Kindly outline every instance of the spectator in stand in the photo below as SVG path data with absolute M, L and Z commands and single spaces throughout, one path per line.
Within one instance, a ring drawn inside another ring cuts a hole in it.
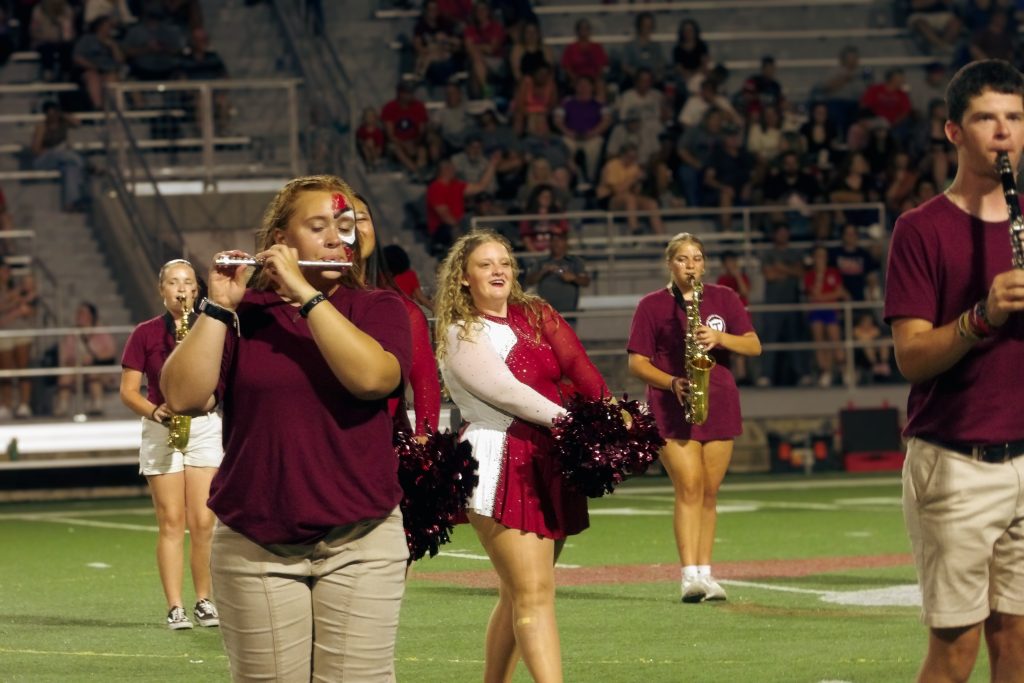
M 66 0 L 41 0 L 32 8 L 30 31 L 32 47 L 39 52 L 43 80 L 52 82 L 61 80 L 71 75 L 73 45 L 76 39 L 74 10 Z
M 662 92 L 654 87 L 654 75 L 648 68 L 640 68 L 635 74 L 633 87 L 621 94 L 616 105 L 621 120 L 634 113 L 640 117 L 641 133 L 644 139 L 643 147 L 652 151 L 658 147 L 658 136 L 664 129 L 665 123 L 671 120 L 672 113 L 668 103 Z M 646 163 L 648 156 L 641 159 Z
M 77 309 L 75 317 L 75 325 L 80 331 L 62 338 L 58 348 L 58 362 L 61 367 L 85 367 L 118 366 L 117 346 L 112 336 L 105 332 L 87 332 L 88 329 L 100 326 L 97 307 L 89 302 L 82 302 Z M 114 374 L 83 375 L 83 379 L 88 395 L 88 401 L 85 410 L 88 415 L 101 415 L 103 411 L 103 400 L 105 387 L 118 376 Z M 58 379 L 58 388 L 53 410 L 54 416 L 62 417 L 67 415 L 71 406 L 73 391 L 78 379 L 73 375 L 61 375 Z
M 885 80 L 881 83 L 877 83 L 867 88 L 861 100 L 861 105 L 876 115 L 886 120 L 892 128 L 894 136 L 901 141 L 906 140 L 910 132 L 912 105 L 909 97 L 906 92 L 906 80 L 902 68 L 890 68 L 885 74 Z
M 70 148 L 68 142 L 68 129 L 78 126 L 78 121 L 72 116 L 63 112 L 57 103 L 50 101 L 43 104 L 44 120 L 36 125 L 31 145 L 33 156 L 33 168 L 37 170 L 59 170 L 61 175 L 61 194 L 63 211 L 81 211 L 85 209 L 87 202 L 85 194 L 85 160 L 80 154 Z
M 538 18 L 533 9 L 530 0 L 489 0 L 490 5 L 495 14 L 499 18 L 513 42 L 521 42 L 527 23 L 538 23 Z
M 465 148 L 467 138 L 475 127 L 475 123 L 464 98 L 461 85 L 455 82 L 449 82 L 445 87 L 445 103 L 443 108 L 438 109 L 431 113 L 431 121 L 440 136 L 446 154 L 453 154 Z
M 881 186 L 882 180 L 892 162 L 893 158 L 902 147 L 897 142 L 885 120 L 875 119 L 871 121 L 870 132 L 866 145 L 861 151 L 868 163 L 874 184 Z
M 828 105 L 823 102 L 816 102 L 812 105 L 810 117 L 800 128 L 799 132 L 803 142 L 803 147 L 812 163 L 824 171 L 832 166 L 838 143 L 838 127 L 830 117 Z
M 703 80 L 699 87 L 698 94 L 692 95 L 687 99 L 678 116 L 678 122 L 686 128 L 699 125 L 707 111 L 712 108 L 718 109 L 734 126 L 742 126 L 743 118 L 735 109 L 729 101 L 727 97 L 720 93 L 718 81 L 711 76 Z
M 361 123 L 356 133 L 360 154 L 368 170 L 372 172 L 378 170 L 384 153 L 385 141 L 385 133 L 376 110 L 372 107 L 368 107 L 362 112 Z
M 855 349 L 855 365 L 861 375 L 870 377 L 875 381 L 885 381 L 892 375 L 891 360 L 892 347 L 888 345 L 882 346 L 862 346 Z M 866 344 L 874 342 L 882 338 L 882 331 L 873 313 L 867 310 L 862 310 L 857 313 L 856 321 L 852 331 L 852 335 L 855 342 L 859 344 Z
M 878 193 L 872 184 L 870 176 L 870 166 L 862 153 L 850 153 L 828 191 L 829 199 L 832 203 L 848 204 L 873 202 L 879 199 Z M 877 212 L 870 209 L 854 209 L 844 211 L 847 221 L 859 225 L 867 225 L 878 220 Z
M 649 169 L 646 178 L 643 194 L 656 202 L 657 206 L 663 209 L 671 209 L 682 208 L 686 206 L 686 200 L 677 192 L 673 172 L 666 161 L 656 155 L 651 157 L 648 165 Z
M 505 217 L 509 212 L 491 193 L 483 192 L 475 195 L 472 210 L 472 218 L 491 218 L 500 216 Z M 525 248 L 522 244 L 518 225 L 511 220 L 489 220 L 481 225 L 486 229 L 491 230 L 503 236 L 514 246 L 516 251 L 521 251 Z
M 547 257 L 534 261 L 525 276 L 524 282 L 527 287 L 536 287 L 536 293 L 562 315 L 578 310 L 579 305 L 580 289 L 589 285 L 591 278 L 582 259 L 569 253 L 569 237 L 568 226 L 563 224 L 555 224 L 551 228 Z M 576 319 L 570 318 L 570 324 L 574 324 Z
M 18 280 L 14 279 L 9 265 L 3 263 L 0 267 L 0 328 L 7 330 L 29 330 L 39 327 L 38 314 L 39 297 L 34 276 L 30 273 L 22 275 Z M 31 403 L 32 378 L 28 377 L 0 380 L 0 419 L 19 418 L 28 418 L 32 416 Z M 9 337 L 0 340 L 0 368 L 7 370 L 25 370 L 30 366 L 33 337 Z M 15 405 L 10 392 L 15 386 L 18 391 Z
M 482 141 L 479 135 L 471 134 L 467 139 L 467 143 L 464 151 L 458 153 L 451 157 L 452 162 L 455 167 L 457 176 L 468 183 L 476 183 L 481 181 L 486 177 L 490 178 L 483 191 L 493 193 L 497 187 L 493 170 L 489 172 L 492 163 L 484 153 Z
M 774 57 L 767 55 L 762 58 L 759 72 L 748 77 L 742 85 L 739 95 L 740 106 L 739 111 L 749 121 L 753 121 L 755 116 L 767 108 L 773 107 L 781 109 L 784 103 L 784 98 L 782 86 L 776 77 L 776 65 Z
M 715 107 L 707 110 L 700 125 L 687 127 L 678 140 L 677 149 L 681 162 L 677 170 L 676 175 L 682 189 L 688 205 L 694 207 L 703 205 L 701 194 L 701 177 L 714 149 L 719 145 L 722 135 L 724 114 Z
M 461 30 L 473 20 L 474 5 L 473 0 L 437 0 L 440 16 L 453 23 L 457 29 Z
M 526 76 L 531 76 L 542 64 L 553 68 L 556 63 L 553 51 L 549 46 L 545 44 L 539 23 L 535 20 L 525 22 L 523 27 L 521 40 L 513 45 L 510 56 L 510 67 L 514 78 L 517 84 Z
M 723 129 L 723 137 L 721 143 L 712 152 L 703 173 L 702 197 L 706 206 L 717 206 L 723 209 L 730 209 L 735 206 L 749 203 L 752 196 L 752 182 L 755 158 L 742 147 L 742 134 L 740 129 L 731 126 Z M 731 231 L 733 217 L 731 211 L 720 215 L 719 223 L 721 231 Z
M 887 210 L 894 216 L 898 216 L 902 211 L 907 200 L 912 196 L 920 174 L 912 165 L 910 156 L 907 152 L 897 151 L 892 155 L 890 164 L 886 171 L 882 185 L 885 190 L 884 198 Z
M 488 98 L 492 95 L 488 84 L 493 80 L 503 81 L 507 75 L 507 37 L 505 29 L 493 16 L 490 5 L 484 0 L 480 0 L 474 5 L 473 21 L 465 27 L 464 34 L 465 48 L 470 62 L 471 76 L 471 92 L 480 97 Z
M 730 249 L 721 254 L 722 271 L 717 279 L 716 284 L 722 286 L 727 287 L 735 291 L 744 307 L 749 306 L 750 290 L 750 280 L 741 263 L 738 253 Z M 734 353 L 731 357 L 731 368 L 737 384 L 750 384 L 748 373 L 746 356 Z
M 460 67 L 460 58 L 462 50 L 461 42 L 454 22 L 441 14 L 437 0 L 427 0 L 423 6 L 422 12 L 414 28 L 412 44 L 416 57 L 415 72 L 416 76 L 435 86 L 447 83 Z
M 833 348 L 816 348 L 815 355 L 820 374 L 818 384 L 822 389 L 832 386 L 835 368 L 842 368 L 845 358 L 845 352 L 841 345 L 842 333 L 837 309 L 812 309 L 807 315 L 813 343 L 822 344 L 828 342 L 837 345 Z M 828 249 L 821 244 L 813 248 L 811 266 L 807 269 L 803 280 L 806 299 L 809 303 L 820 304 L 848 300 L 849 296 L 843 287 L 842 276 L 837 268 L 829 265 Z
M 540 157 L 547 159 L 553 171 L 565 173 L 570 179 L 576 176 L 576 170 L 574 162 L 568 148 L 561 137 L 552 134 L 547 115 L 536 113 L 527 116 L 527 134 L 522 141 L 522 148 L 528 161 Z
M 163 10 L 159 6 L 149 5 L 143 11 L 142 20 L 129 28 L 122 41 L 122 48 L 126 56 L 132 76 L 140 80 L 147 81 L 171 80 L 178 77 L 181 72 L 183 54 L 186 46 L 185 35 L 178 25 L 168 20 Z
M 909 0 L 909 7 L 910 13 L 907 18 L 907 28 L 913 33 L 921 34 L 930 50 L 942 54 L 951 54 L 956 47 L 963 25 L 956 13 L 952 0 Z
M 568 188 L 568 177 L 563 169 L 556 173 L 546 158 L 539 157 L 532 160 L 529 164 L 525 179 L 519 189 L 516 199 L 517 206 L 525 208 L 537 187 L 542 186 L 549 186 L 553 188 L 555 203 L 562 207 L 567 207 L 571 198 L 571 194 Z
M 1002 10 L 991 11 L 988 23 L 985 27 L 975 30 L 971 35 L 968 47 L 969 54 L 972 61 L 987 59 L 999 59 L 1013 63 L 1018 45 L 1015 28 L 1010 20 L 1007 12 Z
M 577 167 L 582 170 L 586 181 L 591 184 L 596 183 L 602 149 L 604 145 L 604 135 L 611 125 L 612 117 L 607 107 L 596 99 L 593 81 L 587 77 L 581 77 L 576 80 L 574 95 L 565 98 L 554 114 L 555 125 L 562 132 L 562 138 L 572 157 L 577 158 L 582 155 L 582 164 L 577 160 Z
M 645 162 L 658 150 L 658 145 L 644 134 L 640 114 L 635 111 L 628 111 L 612 129 L 605 147 L 605 159 L 616 156 L 622 153 L 623 148 L 628 144 L 635 145 L 638 157 Z
M 413 268 L 408 253 L 398 244 L 390 244 L 383 247 L 382 256 L 395 284 L 402 293 L 417 304 L 433 312 L 433 303 L 423 290 L 417 274 Z
M 910 94 L 915 120 L 919 122 L 927 120 L 929 107 L 936 100 L 944 102 L 946 87 L 950 78 L 946 63 L 937 61 L 927 64 L 924 68 L 924 82 L 910 89 Z M 920 127 L 915 124 L 915 132 Z
M 168 20 L 178 26 L 183 32 L 188 33 L 204 27 L 204 22 L 200 0 L 162 0 L 162 5 Z
M 513 127 L 517 134 L 522 135 L 526 128 L 526 121 L 528 117 L 536 115 L 543 116 L 547 121 L 558 105 L 558 92 L 552 67 L 546 64 L 540 64 L 533 70 L 532 74 L 524 75 L 517 85 L 514 99 L 512 103 Z
M 519 140 L 510 127 L 499 122 L 497 114 L 492 105 L 480 114 L 478 121 L 479 133 L 483 142 L 485 154 L 489 156 L 498 153 L 499 159 L 496 174 L 499 189 L 497 195 L 503 199 L 512 199 L 520 189 L 526 163 Z
M 707 44 L 703 41 L 699 24 L 691 19 L 683 19 L 678 26 L 677 35 L 677 41 L 673 49 L 673 61 L 676 76 L 681 85 L 692 94 L 698 91 L 689 87 L 690 80 L 696 76 L 706 74 L 710 67 L 710 56 Z
M 818 95 L 825 102 L 829 112 L 829 119 L 834 121 L 839 135 L 844 135 L 848 126 L 852 123 L 860 106 L 860 102 L 869 79 L 869 70 L 861 67 L 858 47 L 850 45 L 843 48 L 838 55 L 838 67 L 818 86 Z
M 479 182 L 471 183 L 458 179 L 454 165 L 450 159 L 442 159 L 439 164 L 436 177 L 428 186 L 426 191 L 427 227 L 432 254 L 443 255 L 457 238 L 465 232 L 465 197 L 475 195 L 486 190 L 492 179 L 498 162 L 498 155 L 492 155 L 487 172 Z
M 187 79 L 194 80 L 210 80 L 225 79 L 229 77 L 226 65 L 218 53 L 210 48 L 210 37 L 204 28 L 199 27 L 192 30 L 190 34 L 190 52 L 182 58 L 181 69 Z M 231 107 L 227 91 L 214 89 L 211 94 L 213 109 L 215 133 L 224 135 L 230 125 Z M 202 99 L 196 96 L 195 113 L 197 123 L 201 129 L 203 116 L 201 109 Z
M 771 234 L 772 246 L 761 255 L 762 273 L 765 283 L 764 304 L 800 304 L 800 287 L 805 271 L 802 255 L 790 246 L 790 231 L 786 222 L 777 222 L 773 225 Z M 794 384 L 803 374 L 804 357 L 800 354 L 792 351 L 776 351 L 766 349 L 763 355 L 761 374 L 757 381 L 759 387 Z M 757 326 L 764 345 L 800 341 L 804 338 L 804 320 L 800 311 L 765 312 Z
M 866 301 L 868 292 L 878 291 L 880 270 L 879 262 L 867 249 L 860 245 L 860 236 L 858 227 L 848 223 L 843 226 L 841 233 L 841 244 L 829 252 L 829 265 L 836 267 L 841 276 L 843 289 L 847 292 L 850 301 Z
M 104 110 L 105 106 L 103 91 L 106 84 L 118 82 L 120 78 L 120 70 L 126 59 L 113 36 L 115 24 L 111 16 L 99 16 L 88 25 L 89 31 L 76 41 L 72 55 L 74 65 L 78 71 L 82 85 L 88 95 L 94 110 Z
M 621 67 L 624 78 L 624 84 L 632 84 L 636 79 L 638 73 L 641 69 L 645 69 L 651 73 L 654 83 L 662 83 L 666 77 L 666 60 L 660 44 L 654 40 L 653 36 L 655 29 L 655 16 L 650 12 L 644 11 L 637 14 L 635 20 L 635 34 L 632 40 L 624 46 L 621 58 Z
M 947 115 L 947 108 L 944 100 L 938 99 L 929 104 L 927 120 L 915 129 L 916 136 L 911 145 L 915 158 L 920 160 L 920 166 L 940 187 L 945 187 L 954 167 L 955 159 L 955 149 L 944 134 Z
M 635 211 L 655 211 L 659 208 L 656 201 L 642 194 L 642 187 L 645 176 L 644 168 L 638 163 L 637 149 L 635 145 L 627 143 L 618 155 L 607 160 L 602 170 L 601 178 L 595 194 L 601 210 L 625 211 L 630 234 L 638 234 L 640 230 L 639 219 Z M 664 234 L 664 228 L 660 215 L 655 213 L 646 217 L 654 234 Z
M 816 177 L 802 168 L 799 155 L 792 150 L 782 154 L 777 168 L 773 169 L 766 178 L 763 187 L 763 199 L 766 204 L 775 205 L 786 208 L 785 219 L 790 227 L 790 234 L 794 232 L 793 227 L 798 226 L 797 232 L 801 237 L 806 236 L 809 229 L 808 213 L 810 205 L 820 201 L 822 191 Z
M 396 98 L 383 105 L 381 118 L 384 125 L 390 153 L 408 172 L 414 180 L 423 181 L 428 159 L 426 136 L 428 117 L 425 105 L 415 97 L 413 85 L 406 81 L 400 81 L 397 86 Z
M 519 228 L 521 240 L 528 251 L 538 253 L 548 251 L 551 236 L 557 229 L 567 233 L 569 228 L 568 223 L 564 218 L 556 219 L 543 219 L 530 218 L 521 220 Z M 556 202 L 554 187 L 549 185 L 538 185 L 532 190 L 524 212 L 529 215 L 550 214 L 561 214 L 565 208 Z
M 773 104 L 764 107 L 756 114 L 747 131 L 746 149 L 756 158 L 759 171 L 759 177 L 762 177 L 768 166 L 776 158 L 783 146 L 783 139 L 781 114 L 779 108 Z
M 603 46 L 598 43 L 591 41 L 592 29 L 590 22 L 586 19 L 578 19 L 575 25 L 576 40 L 564 48 L 560 62 L 570 87 L 574 87 L 576 78 L 586 76 L 593 80 L 597 99 L 602 102 L 607 101 L 607 94 L 605 84 L 605 77 L 609 62 L 608 56 Z
M 135 23 L 137 19 L 129 7 L 129 0 L 85 0 L 82 16 L 83 25 L 89 26 L 95 20 L 102 16 L 108 16 L 113 20 L 115 32 L 126 26 Z

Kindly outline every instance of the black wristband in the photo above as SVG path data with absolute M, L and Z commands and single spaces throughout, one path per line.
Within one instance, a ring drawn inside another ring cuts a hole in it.
M 208 316 L 224 324 L 230 328 L 236 328 L 236 316 L 235 312 L 212 302 L 208 298 L 204 298 L 200 303 L 198 307 L 198 312 Z
M 302 305 L 299 310 L 299 314 L 304 318 L 307 318 L 311 310 L 317 305 L 326 300 L 326 296 L 321 292 L 318 292 Z

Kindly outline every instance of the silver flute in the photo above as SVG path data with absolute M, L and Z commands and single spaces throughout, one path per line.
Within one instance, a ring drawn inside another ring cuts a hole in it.
M 253 257 L 239 257 L 219 256 L 214 260 L 214 264 L 218 266 L 247 266 L 262 267 L 264 264 L 264 260 Z M 316 268 L 326 270 L 339 270 L 353 266 L 352 262 L 340 261 L 318 261 L 300 260 L 297 262 L 300 268 Z
M 1016 268 L 1024 268 L 1024 243 L 1022 243 L 1022 233 L 1024 233 L 1024 220 L 1019 204 L 1016 183 L 1016 174 L 1007 152 L 999 152 L 997 156 L 997 172 L 999 173 L 1008 210 L 1010 225 L 1010 235 L 1013 265 Z

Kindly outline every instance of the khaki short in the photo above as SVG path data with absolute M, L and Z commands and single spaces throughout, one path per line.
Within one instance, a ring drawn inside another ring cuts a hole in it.
M 1019 494 L 1024 485 L 1024 455 L 1000 464 L 986 463 L 913 437 L 909 442 L 903 472 L 903 508 L 923 598 L 922 621 L 931 628 L 950 628 L 968 626 L 982 622 L 993 612 L 1024 616 L 1024 519 L 1024 497 Z

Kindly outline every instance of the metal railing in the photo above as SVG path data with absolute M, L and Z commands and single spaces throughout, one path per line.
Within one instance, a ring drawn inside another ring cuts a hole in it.
M 108 120 L 108 150 L 115 157 L 111 165 L 119 165 L 130 187 L 135 180 L 148 181 L 150 176 L 131 163 L 130 146 L 124 135 L 127 120 L 123 113 L 130 108 L 165 109 L 168 115 L 149 122 L 151 134 L 146 144 L 153 176 L 161 180 L 200 180 L 207 189 L 215 188 L 218 179 L 260 176 L 292 177 L 299 174 L 301 155 L 299 143 L 298 94 L 301 79 L 264 79 L 172 81 L 156 83 L 128 82 L 107 85 L 112 113 Z

